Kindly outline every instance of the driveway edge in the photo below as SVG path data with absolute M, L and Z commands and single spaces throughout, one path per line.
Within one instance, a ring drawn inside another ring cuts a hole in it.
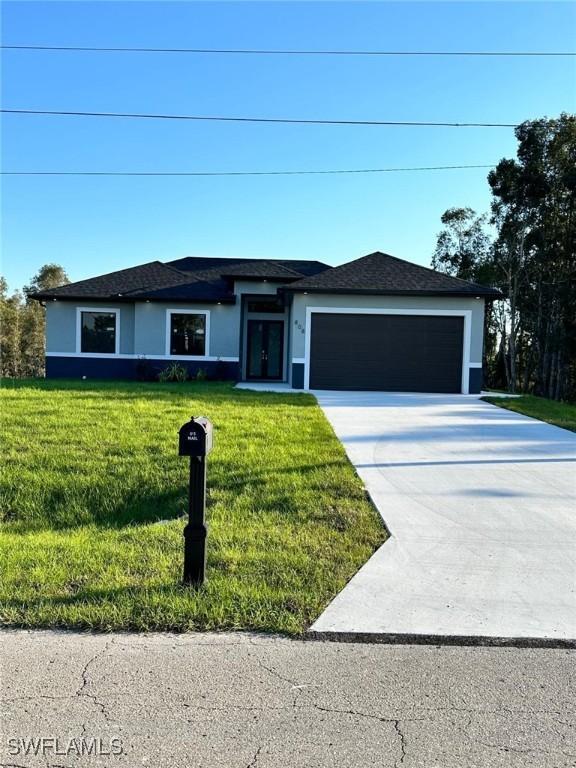
M 374 644 L 436 645 L 441 646 L 477 646 L 527 648 L 543 648 L 576 649 L 576 639 L 527 637 L 505 637 L 417 634 L 399 634 L 368 632 L 360 632 L 316 631 L 310 630 L 302 636 L 304 640 L 317 641 Z

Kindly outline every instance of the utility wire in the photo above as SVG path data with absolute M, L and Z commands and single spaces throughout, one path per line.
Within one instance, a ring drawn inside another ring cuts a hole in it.
M 259 55 L 324 56 L 429 56 L 437 57 L 448 56 L 463 57 L 467 56 L 474 57 L 572 57 L 576 56 L 576 52 L 558 51 L 414 51 L 376 50 L 329 50 L 239 49 L 185 48 L 113 47 L 79 46 L 19 45 L 1 45 L 0 49 L 11 50 L 41 51 L 88 52 L 127 52 L 152 53 L 207 54 Z
M 395 172 L 447 170 L 464 169 L 479 169 L 494 168 L 495 165 L 462 165 L 440 166 L 406 167 L 363 169 L 307 170 L 277 171 L 232 171 L 158 172 L 114 171 L 1 171 L 0 175 L 5 176 L 107 176 L 158 177 L 194 177 L 217 176 L 265 176 L 298 175 L 354 174 L 389 173 Z
M 518 125 L 514 123 L 441 122 L 415 121 L 346 120 L 312 119 L 279 118 L 247 117 L 207 116 L 190 115 L 100 112 L 52 110 L 11 109 L 0 109 L 0 113 L 26 115 L 65 116 L 141 119 L 236 122 L 286 124 L 334 125 L 399 126 L 430 127 L 457 127 L 500 128 L 514 128 Z

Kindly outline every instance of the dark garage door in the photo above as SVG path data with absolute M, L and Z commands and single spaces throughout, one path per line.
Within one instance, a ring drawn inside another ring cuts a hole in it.
M 311 329 L 310 384 L 311 389 L 404 391 L 420 392 L 461 393 L 463 334 L 463 317 L 312 313 Z

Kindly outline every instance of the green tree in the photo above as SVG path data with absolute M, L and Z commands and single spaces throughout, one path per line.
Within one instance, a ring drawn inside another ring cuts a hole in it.
M 0 375 L 7 377 L 19 377 L 21 373 L 20 355 L 21 339 L 21 316 L 23 304 L 22 296 L 18 291 L 8 296 L 8 287 L 5 279 L 0 277 Z
M 0 375 L 11 377 L 35 377 L 44 375 L 45 345 L 45 308 L 37 301 L 31 298 L 32 293 L 44 291 L 70 282 L 63 268 L 54 263 L 43 266 L 24 289 L 24 297 L 18 290 L 9 297 L 7 284 L 5 278 L 0 278 Z
M 63 267 L 52 262 L 41 267 L 37 274 L 33 277 L 29 285 L 24 286 L 23 291 L 27 297 L 32 293 L 45 291 L 70 283 L 67 274 Z
M 557 119 L 543 119 L 525 122 L 515 130 L 519 144 L 516 160 L 504 159 L 487 177 L 493 194 L 492 219 L 498 230 L 494 253 L 495 268 L 500 271 L 509 300 L 510 323 L 507 352 L 510 389 L 520 388 L 558 399 L 576 395 L 576 228 L 575 205 L 576 179 L 576 116 L 564 114 Z
M 441 221 L 445 228 L 438 236 L 436 248 L 432 261 L 433 268 L 466 280 L 476 281 L 489 255 L 491 246 L 490 239 L 485 229 L 486 225 L 486 215 L 479 216 L 470 208 L 450 208 L 441 216 Z
M 492 245 L 485 239 L 485 217 L 476 215 L 470 208 L 451 208 L 441 217 L 446 229 L 439 235 L 432 263 L 434 267 L 459 277 L 493 285 L 502 289 L 507 299 L 487 307 L 487 367 L 494 385 L 496 372 L 502 367 L 505 373 L 505 382 L 511 391 L 521 390 L 557 399 L 576 398 L 576 116 L 563 114 L 559 118 L 528 121 L 518 126 L 515 132 L 518 142 L 517 159 L 502 159 L 488 177 L 492 195 L 490 224 L 494 226 L 496 235 Z
M 484 284 L 491 284 L 495 282 L 493 272 L 493 245 L 487 229 L 487 216 L 477 214 L 472 208 L 449 208 L 440 218 L 444 228 L 438 235 L 436 247 L 432 260 L 433 268 L 459 278 Z M 497 349 L 504 317 L 498 305 L 487 302 L 485 317 L 485 337 L 483 366 L 486 378 L 493 383 L 497 383 L 494 370 L 497 354 Z

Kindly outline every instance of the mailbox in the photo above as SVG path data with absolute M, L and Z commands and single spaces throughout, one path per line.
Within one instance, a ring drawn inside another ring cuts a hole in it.
M 184 584 L 199 587 L 204 583 L 206 566 L 206 546 L 207 528 L 205 520 L 206 494 L 206 457 L 212 449 L 213 439 L 213 425 L 206 417 L 193 418 L 179 429 L 179 456 L 190 456 L 189 495 L 188 504 L 189 520 L 183 531 L 184 539 Z
M 213 439 L 212 438 L 213 430 L 212 423 L 204 417 L 192 418 L 192 419 L 181 427 L 179 431 L 179 456 L 201 457 L 206 456 L 211 452 Z

